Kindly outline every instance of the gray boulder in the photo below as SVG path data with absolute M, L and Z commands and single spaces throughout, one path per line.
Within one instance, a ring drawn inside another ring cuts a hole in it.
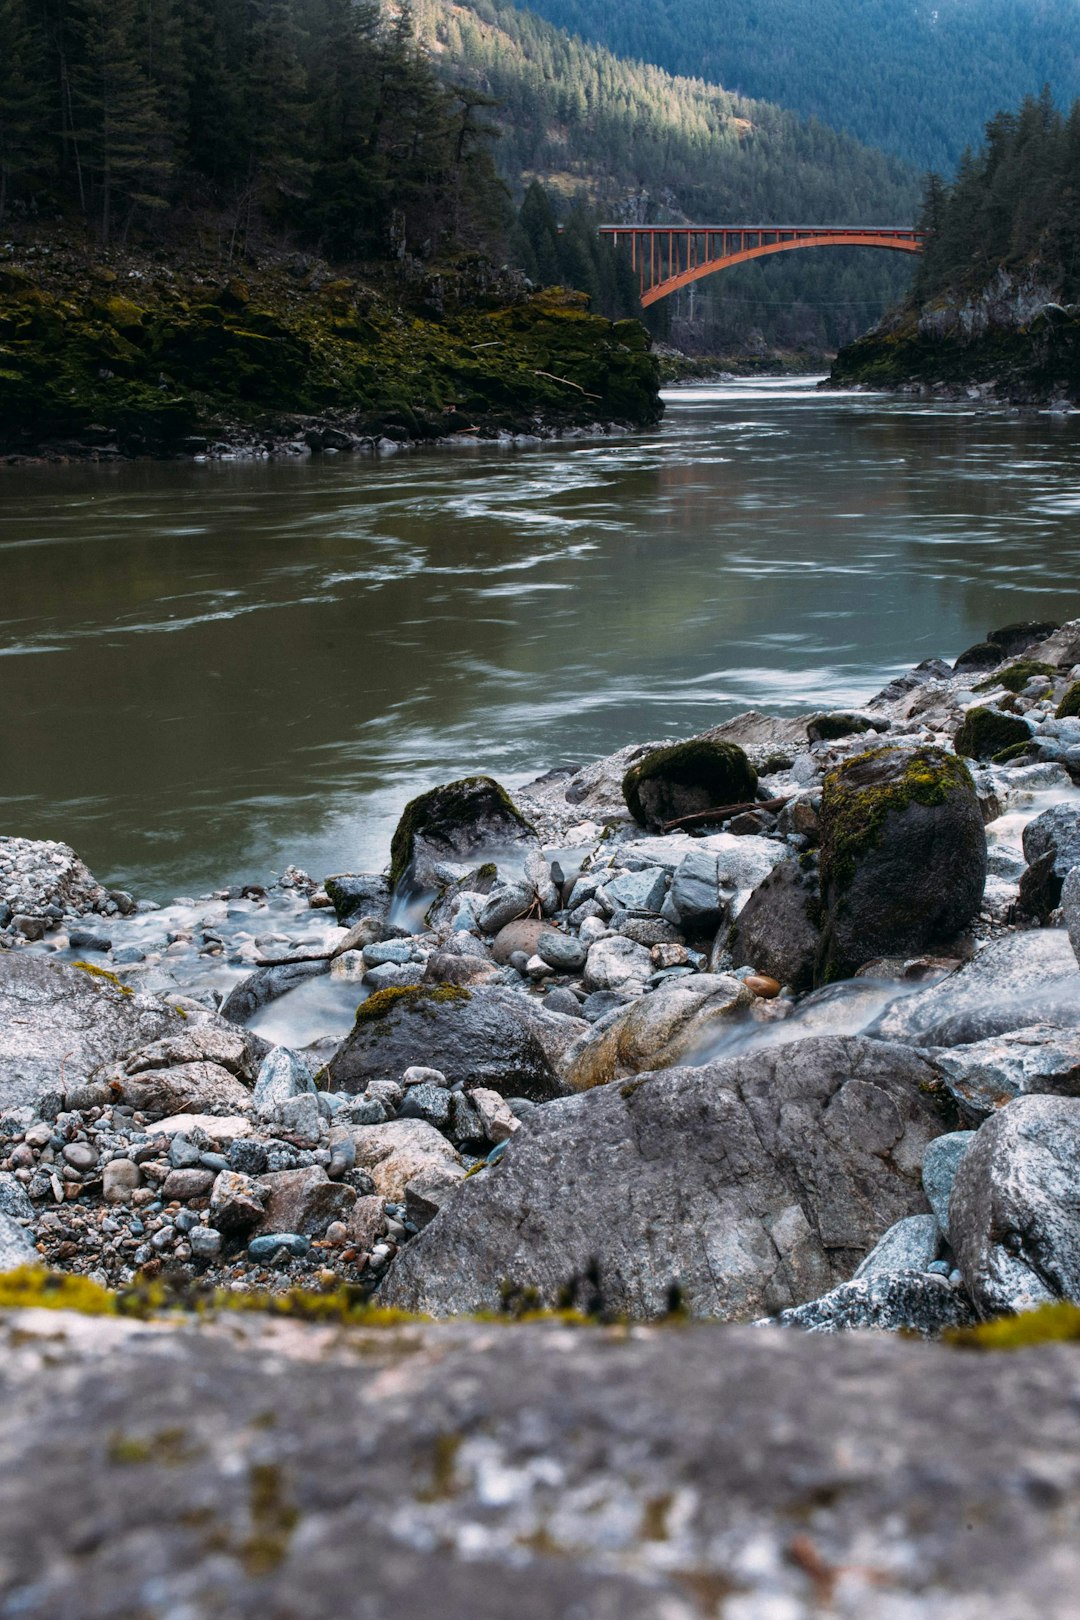
M 16 1220 L 13 1216 L 0 1209 L 0 1274 L 25 1265 L 34 1265 L 40 1262 L 31 1235 Z
M 1065 1030 L 1080 1026 L 1080 971 L 1066 935 L 1062 930 L 1034 930 L 1004 936 L 990 942 L 970 963 L 937 984 L 892 1003 L 872 1027 L 873 1035 L 891 1041 L 906 1041 L 923 1047 L 954 1046 L 980 1042 L 1039 1022 Z
M 542 1006 L 517 992 L 497 986 L 468 987 L 441 985 L 378 993 L 359 1006 L 355 1025 L 327 1067 L 330 1090 L 360 1094 L 373 1079 L 400 1082 L 403 1072 L 412 1065 L 429 1065 L 441 1070 L 451 1083 L 462 1081 L 466 1087 L 483 1086 L 505 1096 L 522 1096 L 540 1102 L 567 1093 L 558 1071 L 563 1052 L 585 1027 L 583 1022 L 546 1011 Z
M 819 982 L 848 976 L 868 961 L 884 956 L 915 955 L 951 940 L 972 922 L 981 904 L 987 869 L 986 843 L 983 820 L 971 775 L 962 761 L 941 749 L 924 746 L 913 748 L 886 747 L 869 750 L 826 775 L 822 789 L 820 876 L 825 935 L 817 972 Z
M 663 1332 L 583 1331 L 554 1321 L 494 1329 L 489 1322 L 323 1325 L 235 1311 L 228 1322 L 10 1313 L 0 1319 L 0 1557 L 5 1573 L 4 1615 L 23 1620 L 118 1620 L 120 1616 L 412 1620 L 437 1612 L 442 1620 L 770 1620 L 1075 1620 L 1080 1550 L 1071 1520 L 1080 1447 L 1077 1346 L 1057 1343 L 1012 1355 L 961 1355 L 951 1348 L 860 1334 L 834 1339 L 703 1324 Z
M 694 935 L 710 933 L 718 926 L 725 903 L 720 894 L 717 856 L 706 851 L 692 850 L 683 857 L 675 871 L 667 897 L 663 902 L 661 915 L 672 924 Z
M 918 1174 L 925 1148 L 940 1130 L 923 1091 L 934 1073 L 915 1053 L 859 1039 L 824 1039 L 728 1059 L 700 1068 L 677 1068 L 602 1087 L 529 1114 L 497 1165 L 455 1188 L 432 1224 L 402 1252 L 381 1291 L 385 1302 L 438 1315 L 498 1307 L 505 1290 L 534 1291 L 546 1304 L 581 1295 L 583 1278 L 609 1309 L 639 1318 L 663 1316 L 676 1288 L 692 1314 L 748 1319 L 813 1299 L 845 1279 L 891 1224 L 926 1207 Z
M 33 1103 L 44 1093 L 69 1090 L 82 1082 L 101 1065 L 111 1063 L 129 1050 L 155 1041 L 183 1023 L 179 1013 L 158 998 L 133 993 L 108 974 L 59 965 L 39 955 L 10 951 L 0 953 L 0 1109 Z
M 815 1333 L 834 1333 L 864 1330 L 915 1333 L 924 1338 L 935 1338 L 945 1329 L 971 1326 L 977 1318 L 970 1302 L 962 1290 L 951 1285 L 947 1278 L 918 1269 L 859 1277 L 837 1287 L 819 1299 L 781 1312 L 774 1324 Z
M 1076 868 L 1067 875 L 1063 883 L 1061 905 L 1067 929 L 1070 945 L 1076 959 L 1080 962 L 1080 868 Z
M 890 1275 L 899 1272 L 923 1272 L 937 1258 L 941 1248 L 942 1234 L 936 1216 L 932 1213 L 906 1217 L 890 1228 L 856 1269 L 853 1280 Z M 930 1144 L 924 1157 L 924 1187 L 926 1158 L 933 1150 L 936 1142 Z
M 945 1237 L 949 1238 L 949 1205 L 959 1167 L 975 1139 L 975 1132 L 958 1130 L 939 1137 L 929 1145 L 924 1156 L 922 1171 L 923 1188 L 938 1225 Z
M 783 861 L 757 886 L 737 918 L 732 935 L 731 950 L 735 966 L 751 966 L 800 992 L 810 988 L 821 943 L 819 895 L 816 874 L 803 871 L 796 861 Z
M 1023 849 L 1028 865 L 1020 880 L 1019 904 L 1022 911 L 1044 923 L 1061 902 L 1063 881 L 1073 867 L 1080 865 L 1080 808 L 1065 802 L 1054 805 L 1027 824 L 1023 833 Z
M 980 1312 L 985 1316 L 1025 1310 L 1056 1300 L 1080 1301 L 1080 1099 L 1028 1095 L 1013 1101 L 982 1124 L 957 1171 L 949 1211 L 950 1240 L 964 1280 Z
M 331 960 L 328 954 L 325 958 L 262 967 L 243 978 L 230 990 L 220 1008 L 220 1016 L 230 1022 L 240 1025 L 245 1024 L 260 1010 L 309 979 L 330 972 Z
M 378 922 L 385 918 L 390 906 L 391 893 L 388 879 L 383 875 L 342 873 L 327 877 L 324 886 L 334 908 L 339 925 L 351 925 L 366 917 Z
M 278 1106 L 294 1098 L 316 1091 L 315 1083 L 307 1066 L 297 1054 L 282 1045 L 273 1049 L 263 1061 L 257 1077 L 251 1099 L 251 1103 L 258 1115 L 270 1117 Z
M 564 1075 L 575 1092 L 643 1072 L 670 1067 L 689 1059 L 702 1042 L 730 1027 L 733 1017 L 753 1004 L 753 995 L 740 980 L 728 975 L 696 974 L 667 983 L 635 1001 L 613 1019 L 605 1018 L 577 1040 L 565 1055 Z
M 478 855 L 494 858 L 514 849 L 520 858 L 539 848 L 536 832 L 516 808 L 506 791 L 491 777 L 477 776 L 456 780 L 420 795 L 405 806 L 391 842 L 390 884 L 395 889 L 421 892 L 441 887 L 446 879 L 439 869 L 447 865 L 474 864 Z
M 976 1124 L 1018 1096 L 1028 1094 L 1080 1095 L 1080 1031 L 1063 1031 L 1042 1023 L 966 1045 L 931 1050 L 927 1054 L 941 1072 L 944 1084 L 967 1120 Z

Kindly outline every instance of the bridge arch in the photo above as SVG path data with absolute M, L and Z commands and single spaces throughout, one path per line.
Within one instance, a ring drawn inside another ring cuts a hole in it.
M 910 227 L 787 226 L 656 226 L 606 225 L 599 227 L 599 235 L 629 244 L 633 267 L 638 271 L 642 306 L 650 306 L 693 282 L 735 265 L 772 254 L 813 247 L 834 246 L 860 246 L 915 254 L 923 252 L 923 234 Z

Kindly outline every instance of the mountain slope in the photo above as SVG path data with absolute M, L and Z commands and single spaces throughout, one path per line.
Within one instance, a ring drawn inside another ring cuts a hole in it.
M 904 223 L 917 206 L 918 179 L 907 165 L 820 124 L 763 101 L 749 100 L 698 79 L 678 77 L 582 43 L 503 0 L 420 0 L 414 11 L 420 36 L 445 78 L 477 86 L 500 103 L 491 115 L 502 132 L 495 158 L 516 193 L 533 177 L 565 197 L 582 196 L 599 212 L 617 218 L 659 222 L 692 220 Z M 910 276 L 910 264 L 873 251 L 825 249 L 763 261 L 696 285 L 671 310 L 678 325 L 694 324 L 697 348 L 726 347 L 758 328 L 773 342 L 828 346 L 852 337 L 900 293 Z
M 965 145 L 976 142 L 992 112 L 1049 83 L 1059 99 L 1070 100 L 1080 93 L 1080 18 L 1075 0 L 802 0 L 618 0 L 533 0 L 534 9 L 553 23 L 624 56 L 648 59 L 675 73 L 694 73 L 821 119 L 926 168 L 951 171 Z

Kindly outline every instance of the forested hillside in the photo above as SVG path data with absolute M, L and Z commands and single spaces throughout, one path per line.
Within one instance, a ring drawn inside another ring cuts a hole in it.
M 387 23 L 374 0 L 70 0 L 0 0 L 0 216 L 46 220 L 59 214 L 84 216 L 104 246 L 166 223 L 173 239 L 212 232 L 231 254 L 268 232 L 289 233 L 334 257 L 387 258 L 412 252 L 427 256 L 449 247 L 500 247 L 508 209 L 472 99 L 441 85 L 415 46 L 408 17 Z
M 495 159 L 517 193 L 534 177 L 563 199 L 582 198 L 600 215 L 648 221 L 908 222 L 917 207 L 918 179 L 908 166 L 825 126 L 763 101 L 747 100 L 700 79 L 680 78 L 583 43 L 501 0 L 417 0 L 415 13 L 420 35 L 446 79 L 484 90 L 499 104 L 489 112 L 501 132 Z M 676 340 L 713 352 L 740 346 L 755 329 L 775 343 L 829 348 L 863 330 L 906 287 L 911 264 L 874 251 L 825 249 L 763 261 L 699 284 L 659 309 L 674 317 Z
M 928 238 L 909 299 L 872 332 L 840 354 L 834 374 L 838 380 L 894 384 L 984 385 L 991 392 L 1018 399 L 1080 398 L 1080 322 L 1075 305 L 1080 296 L 1080 100 L 1064 116 L 1046 93 L 1025 100 L 1017 112 L 1000 112 L 989 122 L 983 147 L 964 159 L 954 181 L 946 186 L 936 175 L 929 178 L 920 219 Z
M 1060 100 L 1069 101 L 1080 92 L 1080 17 L 1075 0 L 812 0 L 618 0 L 533 0 L 533 8 L 552 22 L 624 56 L 656 62 L 673 73 L 691 73 L 812 116 L 926 168 L 952 172 L 965 146 L 976 142 L 996 107 L 1013 105 L 1048 82 Z

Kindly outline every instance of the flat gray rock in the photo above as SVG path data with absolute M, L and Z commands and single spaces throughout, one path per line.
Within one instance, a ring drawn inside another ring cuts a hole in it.
M 18 1311 L 0 1318 L 0 1614 L 6 1620 L 267 1619 L 370 1620 L 707 1620 L 1075 1620 L 1080 1551 L 1072 1520 L 1080 1497 L 1080 1345 L 1057 1344 L 1011 1354 L 971 1356 L 943 1346 L 857 1334 L 835 1338 L 709 1325 L 623 1330 L 484 1323 L 325 1327 L 230 1313 L 228 1324 L 196 1326 Z
M 913 1052 L 854 1038 L 810 1040 L 694 1068 L 675 1068 L 608 1085 L 531 1112 L 496 1165 L 455 1188 L 430 1226 L 404 1249 L 379 1293 L 384 1302 L 438 1315 L 499 1307 L 504 1290 L 535 1291 L 549 1305 L 566 1296 L 588 1304 L 598 1292 L 605 1307 L 643 1319 L 665 1314 L 675 1288 L 692 1314 L 751 1319 L 816 1297 L 845 1279 L 895 1220 L 926 1210 L 919 1174 L 924 1150 L 941 1129 L 926 1097 L 934 1071 Z
M 0 1109 L 34 1103 L 43 1093 L 67 1091 L 83 1082 L 100 1065 L 112 1062 L 131 1049 L 150 1043 L 183 1025 L 179 1012 L 156 998 L 119 987 L 109 976 L 62 965 L 26 951 L 0 952 Z
M 910 1042 L 922 1047 L 962 1045 L 981 1041 L 1039 1022 L 1064 1030 L 1080 1027 L 1080 969 L 1064 930 L 1034 930 L 1004 936 L 988 944 L 974 960 L 940 983 L 893 1003 L 872 1027 L 873 1036 L 888 1040 Z
M 1050 1025 L 1038 1024 L 963 1046 L 931 1049 L 927 1054 L 941 1072 L 944 1083 L 966 1117 L 976 1124 L 1019 1095 L 1034 1094 L 1080 1095 L 1080 1030 L 1060 1030 Z
M 1029 1095 L 1009 1104 L 981 1125 L 956 1174 L 949 1211 L 949 1235 L 963 1278 L 979 1310 L 986 1315 L 1025 1310 L 1055 1300 L 1080 1300 L 1080 1099 Z
M 917 1269 L 856 1278 L 839 1286 L 818 1300 L 782 1312 L 772 1325 L 798 1328 L 811 1333 L 838 1333 L 865 1330 L 913 1332 L 924 1338 L 936 1338 L 944 1329 L 971 1326 L 976 1320 L 975 1312 L 963 1291 L 952 1286 L 947 1278 Z

